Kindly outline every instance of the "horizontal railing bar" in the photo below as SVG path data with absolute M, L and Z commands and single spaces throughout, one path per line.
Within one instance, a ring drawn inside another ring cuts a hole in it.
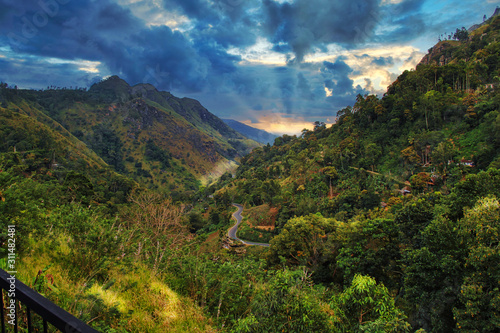
M 88 325 L 61 308 L 26 285 L 17 279 L 15 281 L 15 298 L 35 312 L 55 327 L 63 332 L 82 333 L 98 333 L 98 331 Z M 5 290 L 10 290 L 10 283 L 7 279 L 12 276 L 0 268 L 0 287 Z

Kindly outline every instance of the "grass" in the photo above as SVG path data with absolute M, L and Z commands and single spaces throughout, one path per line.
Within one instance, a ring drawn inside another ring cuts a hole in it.
M 113 265 L 104 273 L 104 278 L 78 277 L 72 276 L 68 268 L 57 256 L 70 254 L 66 241 L 69 236 L 62 234 L 51 236 L 57 239 L 52 243 L 48 239 L 36 242 L 30 235 L 29 244 L 29 250 L 23 255 L 18 263 L 18 278 L 30 287 L 34 287 L 36 278 L 39 292 L 64 309 L 103 332 L 215 332 L 211 320 L 206 317 L 201 309 L 190 299 L 176 293 L 164 283 L 161 276 L 154 276 L 146 266 L 135 262 L 124 264 L 118 263 Z

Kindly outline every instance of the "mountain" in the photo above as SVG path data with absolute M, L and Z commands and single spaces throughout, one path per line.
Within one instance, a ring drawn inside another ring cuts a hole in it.
M 148 187 L 166 188 L 170 191 L 196 190 L 200 184 L 209 183 L 228 170 L 236 167 L 239 159 L 260 144 L 245 137 L 231 128 L 201 105 L 198 101 L 187 98 L 178 98 L 167 92 L 159 91 L 150 84 L 141 84 L 132 86 L 115 75 L 94 85 L 87 91 L 83 89 L 49 89 L 42 91 L 11 89 L 3 85 L 1 97 L 3 109 L 17 119 L 22 115 L 27 116 L 55 131 L 63 131 L 77 145 L 84 146 L 90 151 L 87 155 L 97 155 L 117 172 L 123 174 Z M 14 146 L 22 145 L 22 136 L 17 143 L 14 135 L 6 132 L 13 139 L 4 145 L 4 151 L 12 150 Z M 40 148 L 35 144 L 29 148 Z M 19 131 L 15 128 L 11 128 L 15 133 Z
M 222 119 L 225 123 L 233 129 L 242 134 L 248 138 L 263 144 L 267 144 L 268 143 L 272 144 L 278 136 L 270 133 L 263 130 L 257 129 L 232 119 Z

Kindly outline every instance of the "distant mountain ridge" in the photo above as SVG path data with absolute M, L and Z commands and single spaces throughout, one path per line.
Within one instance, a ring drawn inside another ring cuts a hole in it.
M 267 144 L 268 143 L 272 144 L 278 136 L 270 133 L 266 131 L 249 126 L 245 124 L 232 119 L 222 119 L 225 123 L 233 129 L 242 134 L 248 138 L 263 144 Z

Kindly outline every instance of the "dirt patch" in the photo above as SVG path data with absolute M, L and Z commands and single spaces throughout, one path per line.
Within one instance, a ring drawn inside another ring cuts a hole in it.
M 214 232 L 208 236 L 207 240 L 206 241 L 206 242 L 210 242 L 217 238 L 218 238 L 218 236 L 219 232 L 217 231 Z
M 278 213 L 278 209 L 274 207 L 271 207 L 267 204 L 254 207 L 245 210 L 244 214 L 247 219 L 248 224 L 253 227 L 269 227 L 274 228 Z
M 207 237 L 207 239 L 201 244 L 199 252 L 200 253 L 217 251 L 220 247 L 219 238 L 219 231 L 215 231 Z
M 275 226 L 256 226 L 253 228 L 257 229 L 269 231 L 273 231 L 275 228 Z

